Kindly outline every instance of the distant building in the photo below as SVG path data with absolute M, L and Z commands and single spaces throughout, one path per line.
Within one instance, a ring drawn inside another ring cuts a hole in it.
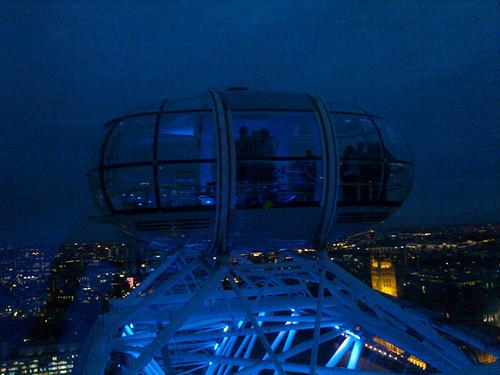
M 382 258 L 371 257 L 371 284 L 372 288 L 386 294 L 390 295 L 394 297 L 398 297 L 398 292 L 395 266 L 390 258 Z
M 21 374 L 53 375 L 66 374 L 71 373 L 77 358 L 79 347 L 75 344 L 69 344 L 67 345 L 46 345 L 23 349 L 18 357 L 6 360 L 0 361 L 0 374 L 16 375 Z

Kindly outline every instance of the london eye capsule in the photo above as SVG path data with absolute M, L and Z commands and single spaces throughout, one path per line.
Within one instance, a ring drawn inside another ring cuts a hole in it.
M 99 162 L 89 173 L 93 193 L 102 214 L 98 220 L 114 223 L 130 235 L 170 247 L 197 245 L 215 252 L 225 249 L 236 252 L 254 249 L 273 251 L 314 246 L 364 230 L 388 217 L 403 203 L 410 189 L 412 177 L 412 161 L 406 144 L 399 139 L 384 119 L 359 109 L 324 103 L 317 95 L 230 89 L 221 92 L 211 91 L 199 97 L 184 99 L 168 99 L 157 105 L 112 120 L 105 124 L 106 132 L 100 151 Z

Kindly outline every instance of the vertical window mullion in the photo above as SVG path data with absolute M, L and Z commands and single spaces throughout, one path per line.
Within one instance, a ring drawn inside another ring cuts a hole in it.
M 386 187 L 386 180 L 389 173 L 389 166 L 387 162 L 384 141 L 380 130 L 372 116 L 365 112 L 366 115 L 374 127 L 377 133 L 379 140 L 381 148 L 380 152 L 383 165 L 382 165 L 380 178 L 379 191 L 378 195 L 376 198 L 377 202 L 381 200 L 382 196 L 384 196 L 384 190 Z
M 108 209 L 112 213 L 117 212 L 113 205 L 109 195 L 107 179 L 106 178 L 104 164 L 106 156 L 107 147 L 112 134 L 119 122 L 118 121 L 111 124 L 109 129 L 102 144 L 100 152 L 99 165 L 99 176 L 102 192 L 103 190 L 104 200 Z
M 161 120 L 163 110 L 168 100 L 169 99 L 165 99 L 161 104 L 159 110 L 157 114 L 154 131 L 153 146 L 153 181 L 155 196 L 156 204 L 156 208 L 160 209 L 161 205 L 161 201 L 159 185 L 158 168 L 158 145 L 159 131 Z

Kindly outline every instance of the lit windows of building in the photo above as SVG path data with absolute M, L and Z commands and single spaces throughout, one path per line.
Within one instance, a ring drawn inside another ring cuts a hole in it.
M 477 355 L 479 363 L 484 364 L 488 364 L 495 363 L 497 359 L 497 358 L 495 355 L 484 352 L 482 352 Z
M 373 341 L 381 345 L 387 349 L 388 350 L 398 355 L 400 355 L 404 353 L 405 352 L 404 350 L 389 342 L 377 336 L 375 336 L 374 338 L 373 336 Z
M 0 362 L 0 374 L 4 375 L 18 375 L 27 374 L 50 375 L 70 374 L 74 366 L 77 357 L 75 353 L 68 353 L 48 354 L 44 353 L 39 355 L 20 358 Z M 44 347 L 42 351 L 53 349 L 52 347 Z
M 386 294 L 396 297 L 398 296 L 395 268 L 391 259 L 390 258 L 378 259 L 372 256 L 371 261 L 371 284 L 372 288 Z
M 408 358 L 408 361 L 418 367 L 422 369 L 422 370 L 426 370 L 427 366 L 427 363 L 412 355 L 411 354 Z

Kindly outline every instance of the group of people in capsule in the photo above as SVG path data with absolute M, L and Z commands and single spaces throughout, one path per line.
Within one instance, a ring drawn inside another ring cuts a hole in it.
M 297 160 L 276 160 L 276 148 L 270 130 L 263 128 L 250 132 L 246 126 L 240 126 L 239 131 L 239 136 L 235 141 L 237 161 L 237 205 L 248 207 L 255 205 L 259 206 L 267 204 L 298 202 L 304 202 L 314 200 L 317 171 L 316 167 L 317 161 L 313 159 L 312 151 L 308 149 L 304 151 L 304 157 Z
M 321 160 L 314 156 L 310 149 L 305 149 L 304 156 L 292 161 L 284 161 L 272 160 L 275 156 L 275 148 L 271 134 L 268 129 L 263 128 L 249 132 L 247 126 L 240 126 L 239 131 L 239 136 L 236 140 L 237 170 L 238 187 L 237 192 L 238 202 L 240 206 L 264 205 L 269 202 L 274 203 L 290 203 L 319 201 L 321 184 L 318 175 L 321 171 Z M 346 145 L 341 158 L 341 200 L 348 202 L 364 202 L 377 199 L 379 194 L 382 168 L 382 163 L 369 160 L 378 158 L 379 149 L 377 143 L 371 143 L 359 142 L 356 147 Z
M 342 184 L 342 193 L 341 200 L 345 202 L 365 202 L 379 200 L 380 186 L 383 169 L 383 164 L 379 156 L 379 147 L 378 143 L 372 142 L 359 142 L 356 147 L 349 145 L 345 147 L 341 158 L 340 173 Z
M 263 128 L 250 132 L 246 126 L 240 126 L 239 137 L 235 140 L 237 163 L 237 204 L 240 208 L 247 207 L 277 206 L 319 202 L 321 195 L 321 182 L 319 178 L 322 174 L 321 159 L 305 146 L 303 156 L 277 160 L 275 143 L 269 129 Z M 344 145 L 340 160 L 340 174 L 341 180 L 340 201 L 347 203 L 358 203 L 374 201 L 382 199 L 380 187 L 383 165 L 379 157 L 379 143 L 360 141 L 356 146 Z M 195 205 L 213 205 L 213 199 L 208 199 L 215 195 L 215 181 L 203 183 L 210 191 L 200 192 L 193 191 L 194 186 L 187 188 L 174 195 L 170 186 L 169 195 L 170 199 L 165 198 L 161 201 L 164 206 Z M 153 198 L 145 196 L 153 191 L 142 191 L 124 195 L 122 206 L 140 208 L 147 207 Z M 205 198 L 201 204 L 199 197 Z

